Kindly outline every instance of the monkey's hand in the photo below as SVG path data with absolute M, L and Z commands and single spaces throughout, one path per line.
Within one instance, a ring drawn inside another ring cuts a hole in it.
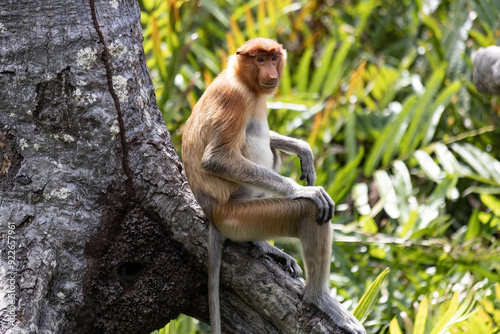
M 302 274 L 302 270 L 294 258 L 273 246 L 267 242 L 253 242 L 257 246 L 252 249 L 251 254 L 258 258 L 264 256 L 269 256 L 275 261 L 282 265 L 286 272 L 288 272 L 291 276 L 295 278 Z
M 322 187 L 315 186 L 313 187 L 303 187 L 297 188 L 296 192 L 289 197 L 293 199 L 300 198 L 304 198 L 312 200 L 317 206 L 318 210 L 316 220 L 317 224 L 322 224 L 330 221 L 334 214 L 335 205 L 333 201 L 330 197 Z
M 306 180 L 306 186 L 314 186 L 316 179 L 314 164 L 314 159 L 312 151 L 309 146 L 307 149 L 303 149 L 301 153 L 298 156 L 300 160 L 302 174 L 301 175 L 300 180 Z

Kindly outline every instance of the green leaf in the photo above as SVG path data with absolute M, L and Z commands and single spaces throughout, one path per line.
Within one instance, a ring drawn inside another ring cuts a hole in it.
M 455 157 L 451 151 L 447 147 L 447 146 L 441 143 L 435 143 L 433 146 L 435 150 L 436 156 L 440 164 L 449 175 L 456 176 L 464 176 L 470 174 L 470 170 L 466 167 L 461 164 Z
M 427 120 L 430 115 L 429 114 L 435 110 L 431 110 L 429 105 L 436 94 L 442 83 L 445 75 L 445 64 L 436 69 L 425 85 L 425 92 L 418 102 L 415 108 L 415 112 L 412 118 L 409 126 L 401 141 L 400 148 L 401 155 L 405 156 L 414 151 L 419 145 L 420 141 L 417 135 L 419 129 Z
M 360 226 L 363 231 L 370 234 L 374 234 L 378 232 L 378 226 L 374 219 L 369 216 L 364 216 L 360 218 L 361 226 Z
M 450 188 L 454 186 L 456 179 L 452 177 L 446 177 L 438 184 L 425 203 L 420 205 L 418 209 L 418 217 L 415 223 L 415 229 L 420 229 L 427 228 L 431 222 L 439 216 L 442 205 L 445 201 Z
M 374 281 L 368 288 L 361 298 L 353 313 L 353 314 L 359 321 L 363 323 L 366 319 L 372 310 L 379 292 L 380 291 L 380 287 L 386 277 L 390 271 L 387 267 Z
M 419 304 L 418 310 L 416 316 L 413 334 L 423 334 L 425 333 L 426 323 L 428 315 L 428 300 L 425 296 Z
M 476 156 L 471 150 L 471 146 L 467 145 L 463 145 L 456 143 L 450 145 L 454 151 L 458 153 L 458 155 L 482 177 L 486 179 L 490 179 L 490 174 L 485 166 L 478 160 Z
M 427 122 L 419 129 L 419 133 L 424 137 L 421 145 L 427 145 L 433 138 L 440 119 L 443 112 L 450 102 L 453 97 L 460 91 L 462 85 L 459 81 L 455 81 L 443 90 L 438 96 L 436 100 L 430 108 L 429 110 L 431 114 L 428 118 Z
M 459 293 L 455 292 L 452 298 L 448 303 L 446 311 L 440 317 L 438 322 L 434 326 L 432 332 L 431 330 L 431 334 L 438 334 L 443 332 L 457 311 L 459 306 L 459 300 L 458 302 Z
M 352 184 L 359 173 L 358 165 L 360 164 L 362 159 L 364 155 L 364 148 L 361 146 L 355 159 L 351 161 L 338 171 L 332 185 L 327 188 L 328 193 L 330 194 L 334 202 L 338 203 L 348 194 L 351 189 Z
M 478 217 L 479 211 L 479 210 L 475 209 L 469 219 L 467 231 L 465 235 L 465 240 L 470 240 L 475 238 L 479 236 L 481 225 L 481 223 Z
M 498 184 L 500 184 L 500 162 L 492 157 L 491 155 L 476 147 L 467 143 L 462 145 L 466 148 L 486 170 L 493 180 Z
M 320 66 L 315 69 L 311 82 L 309 89 L 309 92 L 314 93 L 319 93 L 324 80 L 328 73 L 328 69 L 330 65 L 334 49 L 337 43 L 333 38 L 331 41 L 329 41 L 324 49 L 323 54 L 321 60 Z
M 402 332 L 400 328 L 396 317 L 394 317 L 391 321 L 389 327 L 389 333 L 392 334 L 402 334 Z
M 406 237 L 412 232 L 413 232 L 419 217 L 418 214 L 418 207 L 417 209 L 411 210 L 409 214 L 408 218 L 404 223 L 400 233 L 401 238 L 402 237 Z
M 228 15 L 212 0 L 201 0 L 201 2 L 204 8 L 214 16 L 219 22 L 221 24 L 225 27 L 228 28 L 230 27 L 230 22 L 228 18 Z
M 387 126 L 382 130 L 381 134 L 377 137 L 374 145 L 370 151 L 370 153 L 367 158 L 364 165 L 364 172 L 365 176 L 370 176 L 377 167 L 383 155 L 385 158 L 385 162 L 391 159 L 394 148 L 398 143 L 406 128 L 407 124 L 407 120 L 411 117 L 414 107 L 418 100 L 416 96 L 411 96 L 405 100 L 401 112 L 397 115 L 393 121 L 389 121 Z
M 495 215 L 499 217 L 500 217 L 500 200 L 496 197 L 491 195 L 485 194 L 481 194 L 480 197 L 481 201 L 489 208 L 490 208 Z
M 294 80 L 296 84 L 298 93 L 303 93 L 307 91 L 307 86 L 309 82 L 309 70 L 314 49 L 311 45 L 311 47 L 307 48 L 300 58 L 299 64 L 297 70 L 295 71 L 295 75 Z
M 345 146 L 347 153 L 347 162 L 355 159 L 357 155 L 356 131 L 356 114 L 352 111 L 347 117 L 344 134 L 345 138 L 344 143 L 345 141 Z
M 418 150 L 414 152 L 414 156 L 417 160 L 425 175 L 431 180 L 435 182 L 440 182 L 443 176 L 443 174 L 440 168 L 434 161 L 431 156 L 426 153 L 426 151 Z
M 374 177 L 381 198 L 384 202 L 384 210 L 391 218 L 396 219 L 400 216 L 400 212 L 397 203 L 397 197 L 389 175 L 385 171 L 379 170 L 375 172 Z
M 292 83 L 290 71 L 290 67 L 289 66 L 285 66 L 283 70 L 283 75 L 282 75 L 279 87 L 280 92 L 282 96 L 287 96 L 291 94 L 292 88 Z
M 260 37 L 269 38 L 268 29 L 267 30 L 266 19 L 266 14 L 265 5 L 264 1 L 260 0 L 257 9 L 257 18 L 259 30 L 258 29 Z
M 354 38 L 347 37 L 342 43 L 342 44 L 335 54 L 333 61 L 329 70 L 327 79 L 323 87 L 321 94 L 322 97 L 327 97 L 331 95 L 335 92 L 344 73 L 347 67 L 345 63 L 348 53 L 355 41 Z
M 416 211 L 418 208 L 418 204 L 417 200 L 413 194 L 413 188 L 410 174 L 406 165 L 401 160 L 397 160 L 394 162 L 393 175 L 393 180 L 392 180 L 396 194 L 398 207 L 400 211 L 400 216 L 398 221 L 402 227 L 399 236 L 403 237 L 407 235 L 413 227 L 416 221 Z
M 370 213 L 371 209 L 369 203 L 368 191 L 368 187 L 366 183 L 358 183 L 353 186 L 352 190 L 351 195 L 354 201 L 354 204 L 358 212 L 362 215 L 367 215 Z
M 469 317 L 474 313 L 473 309 L 475 304 L 474 295 L 474 289 L 472 289 L 467 296 L 463 302 L 459 306 L 459 298 L 460 292 L 456 291 L 451 299 L 448 304 L 445 312 L 441 315 L 437 324 L 433 328 L 430 334 L 444 334 L 455 324 L 465 320 Z

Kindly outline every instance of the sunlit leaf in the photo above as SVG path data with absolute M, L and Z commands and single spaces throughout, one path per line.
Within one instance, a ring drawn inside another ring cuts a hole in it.
M 383 272 L 379 274 L 372 284 L 368 288 L 361 298 L 358 304 L 353 312 L 353 314 L 360 322 L 364 322 L 370 313 L 377 299 L 378 294 L 380 290 L 380 287 L 389 273 L 391 271 L 387 267 Z
M 309 73 L 310 65 L 314 49 L 312 47 L 305 50 L 300 59 L 299 65 L 295 72 L 295 76 L 294 80 L 296 84 L 298 93 L 302 93 L 307 91 L 307 86 L 309 82 L 308 77 L 309 79 Z
M 352 195 L 354 202 L 356 208 L 361 215 L 368 215 L 370 212 L 370 206 L 368 202 L 368 186 L 364 183 L 356 183 L 358 184 L 354 185 L 352 191 Z
M 391 321 L 389 327 L 390 334 L 402 334 L 402 332 L 400 328 L 396 317 L 394 317 Z
M 445 75 L 445 67 L 443 64 L 440 68 L 436 69 L 426 83 L 425 93 L 423 95 L 418 101 L 415 107 L 415 111 L 407 131 L 403 137 L 400 146 L 401 155 L 407 155 L 417 148 L 420 143 L 420 140 L 418 134 L 418 129 L 424 124 L 434 111 L 430 107 L 431 102 L 437 93 L 441 85 Z
M 384 201 L 384 209 L 387 214 L 392 218 L 398 218 L 400 214 L 399 209 L 397 205 L 397 199 L 395 191 L 389 176 L 385 171 L 380 170 L 375 172 L 374 177 L 381 197 Z
M 426 325 L 428 314 L 428 300 L 425 296 L 419 304 L 418 309 L 416 316 L 413 334 L 425 334 Z
M 437 159 L 446 172 L 451 175 L 462 176 L 469 174 L 470 172 L 466 167 L 460 164 L 451 151 L 450 152 L 446 145 L 439 143 L 434 143 L 434 147 Z
M 467 233 L 466 231 L 465 238 L 466 240 L 470 240 L 475 238 L 480 235 L 479 234 L 480 230 L 480 225 L 481 223 L 478 217 L 479 211 L 480 210 L 474 210 L 473 214 L 470 216 L 468 226 Z
M 367 233 L 374 234 L 378 232 L 379 230 L 377 223 L 369 216 L 364 216 L 360 218 L 360 227 L 362 230 L 363 231 Z
M 332 40 L 324 47 L 322 58 L 321 56 L 321 61 L 320 65 L 315 68 L 309 89 L 309 92 L 314 93 L 319 93 L 320 89 L 323 84 L 325 78 L 328 74 L 328 69 L 330 65 L 334 49 L 336 45 L 336 40 Z
M 334 93 L 334 92 L 338 87 L 341 78 L 345 70 L 346 66 L 345 62 L 349 51 L 355 40 L 351 38 L 346 38 L 342 43 L 340 47 L 335 54 L 330 68 L 327 72 L 331 74 L 327 78 L 325 83 L 321 92 L 322 96 L 328 96 Z
M 405 130 L 408 123 L 407 119 L 409 118 L 418 99 L 415 97 L 410 97 L 405 102 L 402 111 L 397 115 L 393 116 L 394 121 L 388 123 L 386 129 L 377 137 L 374 145 L 368 156 L 364 165 L 364 174 L 367 176 L 371 175 L 373 171 L 377 166 L 384 155 L 387 161 L 392 158 L 392 154 Z
M 260 0 L 259 4 L 257 8 L 257 17 L 259 36 L 261 37 L 268 38 L 271 36 L 269 36 L 266 24 L 266 11 L 265 2 L 264 0 Z
M 455 143 L 451 146 L 453 150 L 459 154 L 461 158 L 473 168 L 478 174 L 486 179 L 490 178 L 490 174 L 486 168 L 476 157 L 470 150 L 470 146 L 466 146 Z
M 350 161 L 356 158 L 358 148 L 357 150 L 356 131 L 356 113 L 351 113 L 347 118 L 344 134 L 345 138 L 345 146 L 347 153 L 347 160 Z
M 438 183 L 443 177 L 442 172 L 440 168 L 434 161 L 426 152 L 421 150 L 416 150 L 414 155 L 423 171 L 428 178 Z
M 455 314 L 458 309 L 459 305 L 459 300 L 458 302 L 459 294 L 457 291 L 453 296 L 451 300 L 447 303 L 447 307 L 445 312 L 443 313 L 439 319 L 439 320 L 433 327 L 431 334 L 435 334 L 442 333 L 447 327 L 448 322 L 450 321 Z
M 245 24 L 247 35 L 248 33 L 249 38 L 254 38 L 258 37 L 257 33 L 255 29 L 255 22 L 250 7 L 247 7 L 246 12 L 245 10 L 246 20 L 246 26 Z
M 494 196 L 486 194 L 481 194 L 480 196 L 481 200 L 487 207 L 491 209 L 494 214 L 499 217 L 500 217 L 500 199 Z
M 359 172 L 358 166 L 360 163 L 364 155 L 364 150 L 362 146 L 358 152 L 356 158 L 351 161 L 338 171 L 335 179 L 331 186 L 327 188 L 328 192 L 336 203 L 340 202 L 349 192 L 351 186 Z
M 231 16 L 230 19 L 231 31 L 235 41 L 236 45 L 242 45 L 245 41 L 246 40 L 244 36 L 235 19 Z M 235 52 L 231 52 L 232 55 Z
M 442 114 L 454 96 L 458 93 L 462 86 L 462 85 L 459 81 L 455 81 L 444 89 L 438 96 L 430 108 L 431 114 L 423 127 L 419 130 L 421 134 L 425 136 L 422 141 L 422 145 L 427 145 L 433 138 L 440 120 Z

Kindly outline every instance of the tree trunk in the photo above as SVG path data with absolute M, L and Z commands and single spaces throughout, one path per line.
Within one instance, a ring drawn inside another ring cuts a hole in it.
M 0 333 L 148 333 L 183 313 L 208 322 L 206 275 L 206 247 L 207 224 L 187 185 L 183 170 L 157 107 L 153 87 L 145 64 L 138 5 L 133 0 L 30 0 L 0 0 L 0 267 Z M 225 249 L 221 277 L 221 291 L 223 328 L 226 333 L 341 333 L 315 306 L 302 304 L 302 282 L 289 277 L 278 264 L 266 259 L 253 259 L 248 254 L 248 244 L 231 244 Z

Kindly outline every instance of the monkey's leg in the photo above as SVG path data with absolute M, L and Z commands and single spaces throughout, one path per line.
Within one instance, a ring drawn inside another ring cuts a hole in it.
M 314 219 L 302 222 L 301 227 L 301 231 L 299 237 L 302 247 L 302 253 L 304 260 L 306 276 L 306 285 L 304 297 L 306 301 L 319 301 L 320 297 L 328 293 L 329 289 L 328 285 L 330 270 L 333 235 L 331 224 L 328 223 L 320 225 L 316 223 Z
M 328 285 L 330 270 L 333 236 L 332 225 L 328 223 L 320 225 L 313 220 L 305 222 L 301 225 L 301 232 L 299 237 L 301 241 L 306 274 L 306 284 L 304 296 L 304 301 L 315 304 L 328 315 L 335 323 L 349 332 L 355 334 L 367 334 L 361 323 L 338 302 L 335 298 L 330 295 Z
M 296 218 L 307 213 L 307 207 L 314 206 L 314 202 L 307 200 L 273 199 L 258 199 L 239 202 L 234 202 L 215 208 L 212 216 L 213 220 L 210 225 L 209 234 L 209 303 L 211 330 L 213 334 L 220 334 L 221 329 L 219 291 L 220 268 L 223 244 L 226 237 L 234 241 L 261 241 L 274 237 L 283 236 L 298 237 Z
M 210 222 L 209 231 L 208 254 L 209 259 L 208 274 L 208 279 L 209 309 L 210 317 L 211 333 L 217 334 L 221 334 L 220 306 L 219 295 L 219 283 L 222 254 L 223 247 L 225 238 L 219 230 Z
M 286 271 L 290 273 L 294 278 L 303 272 L 292 257 L 276 248 L 264 241 L 276 237 L 298 237 L 297 220 L 304 216 L 311 215 L 311 209 L 316 207 L 312 201 L 305 199 L 290 199 L 262 198 L 260 199 L 254 199 L 234 201 L 222 207 L 217 208 L 214 214 L 214 221 L 223 234 L 233 241 L 257 241 L 257 249 L 252 251 L 252 256 L 268 256 L 284 266 Z
M 274 238 L 283 237 L 299 237 L 299 230 L 300 222 L 307 218 L 315 219 L 316 211 L 316 206 L 311 200 L 305 199 L 265 198 L 244 200 L 230 202 L 222 206 L 215 208 L 213 215 L 214 222 L 218 229 L 229 239 L 235 241 L 262 241 Z
M 311 200 L 303 199 L 263 198 L 229 203 L 216 209 L 214 215 L 214 221 L 218 229 L 228 238 L 235 241 L 256 241 L 270 239 L 278 237 L 298 237 L 301 241 L 306 270 L 306 284 L 304 300 L 315 304 L 340 326 L 353 334 L 367 334 L 362 325 L 336 299 L 329 295 L 328 283 L 330 268 L 332 240 L 332 231 L 331 224 L 327 223 L 320 225 L 316 223 L 317 207 Z

